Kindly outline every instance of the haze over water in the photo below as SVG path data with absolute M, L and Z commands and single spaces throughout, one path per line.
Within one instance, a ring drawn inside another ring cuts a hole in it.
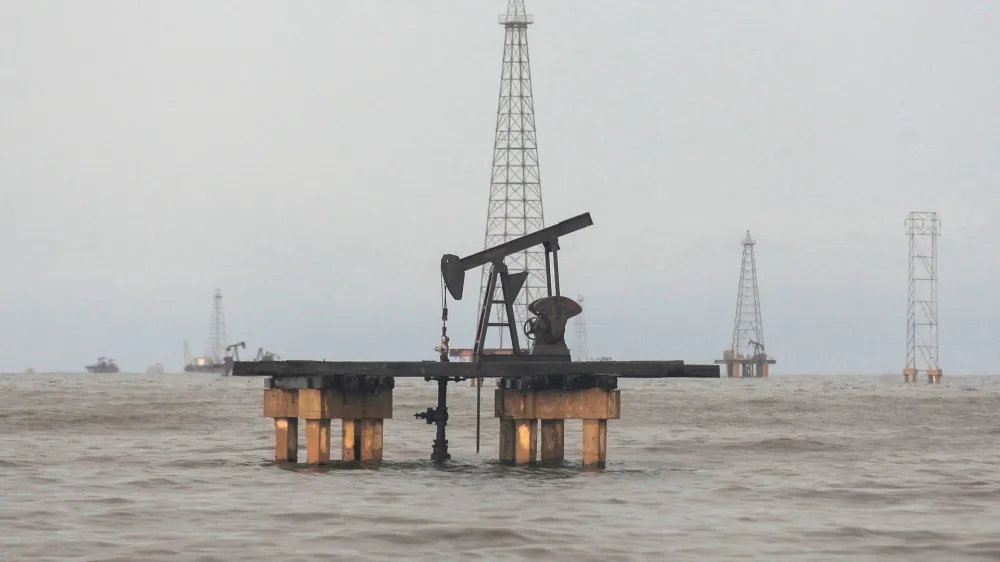
M 444 470 L 427 461 L 434 431 L 411 415 L 433 404 L 434 384 L 404 381 L 395 392 L 394 418 L 385 424 L 385 464 L 378 470 L 282 468 L 272 463 L 272 422 L 260 416 L 261 381 L 202 375 L 37 375 L 0 375 L 0 529 L 0 551 L 4 560 L 186 560 L 221 561 L 320 560 L 746 560 L 995 560 L 1000 558 L 1000 460 L 995 445 L 1000 439 L 1000 377 L 946 377 L 940 386 L 905 385 L 896 377 L 788 377 L 759 380 L 624 381 L 622 419 L 609 423 L 608 469 L 599 472 L 580 469 L 580 422 L 567 422 L 566 469 L 511 468 L 495 465 L 497 434 L 490 390 L 484 393 L 483 449 L 474 453 L 474 388 L 453 384 L 449 440 L 454 461 Z

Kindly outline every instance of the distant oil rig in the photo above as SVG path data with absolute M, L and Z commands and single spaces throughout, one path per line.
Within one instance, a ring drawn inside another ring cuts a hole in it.
M 227 363 L 224 353 L 226 348 L 226 328 L 223 310 L 221 290 L 216 289 L 213 299 L 213 307 L 210 322 L 209 339 L 206 352 L 203 356 L 192 357 L 187 342 L 184 343 L 184 371 L 188 372 L 225 374 L 229 371 L 232 360 Z
M 917 382 L 918 374 L 924 373 L 929 383 L 940 384 L 942 375 L 938 352 L 938 270 L 937 249 L 941 226 L 941 221 L 936 212 L 916 212 L 910 212 L 905 221 L 906 231 L 909 241 L 908 264 L 907 350 L 905 367 L 903 371 L 904 382 Z
M 213 307 L 210 320 L 209 339 L 206 352 L 203 356 L 192 357 L 188 344 L 184 341 L 184 371 L 196 373 L 215 373 L 227 376 L 231 374 L 234 362 L 240 361 L 239 350 L 246 347 L 246 343 L 242 341 L 226 345 L 226 326 L 223 309 L 221 290 L 216 289 L 213 299 Z M 278 361 L 282 358 L 276 353 L 259 348 L 255 358 L 250 361 Z
M 775 364 L 776 360 L 768 356 L 765 351 L 754 252 L 755 243 L 748 230 L 742 242 L 743 253 L 734 328 L 730 348 L 723 351 L 723 358 L 714 362 L 725 366 L 727 377 L 733 378 L 756 377 L 768 377 L 769 365 Z

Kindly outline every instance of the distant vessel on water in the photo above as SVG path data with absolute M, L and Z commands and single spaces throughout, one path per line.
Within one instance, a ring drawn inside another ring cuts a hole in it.
M 96 364 L 86 365 L 86 370 L 90 373 L 115 373 L 119 372 L 119 368 L 112 358 L 99 357 Z

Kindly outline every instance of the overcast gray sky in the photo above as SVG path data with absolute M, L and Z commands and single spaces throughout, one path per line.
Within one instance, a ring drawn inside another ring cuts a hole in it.
M 180 370 L 184 339 L 199 353 L 205 347 L 213 288 L 224 291 L 229 337 L 294 358 L 431 359 L 439 331 L 439 255 L 482 249 L 503 36 L 496 19 L 506 1 L 29 1 L 5 2 L 0 25 L 0 349 L 0 370 L 80 370 L 99 355 L 113 355 L 126 370 L 141 371 L 157 360 Z M 1000 232 L 1000 3 L 988 1 L 813 1 L 527 0 L 537 23 L 529 30 L 546 223 L 590 210 L 596 225 L 563 241 L 563 291 L 585 295 L 591 353 L 625 359 L 714 360 L 731 339 L 743 231 L 750 228 L 756 240 L 765 339 L 777 374 L 899 371 L 904 362 L 907 265 L 903 220 L 910 210 L 938 210 L 943 221 L 940 255 L 941 362 L 946 373 L 1000 373 Z M 472 298 L 452 306 L 453 345 L 469 345 L 476 306 Z M 479 293 L 475 274 L 465 293 Z

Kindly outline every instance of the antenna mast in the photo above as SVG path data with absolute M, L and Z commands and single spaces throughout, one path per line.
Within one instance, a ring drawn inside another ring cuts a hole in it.
M 498 22 L 505 27 L 505 39 L 497 117 L 489 203 L 484 248 L 490 248 L 544 228 L 544 222 L 537 148 L 527 29 L 534 19 L 525 12 L 524 0 L 509 0 L 507 12 L 499 16 Z M 528 317 L 527 305 L 547 295 L 545 254 L 541 247 L 534 247 L 510 256 L 508 264 L 510 273 L 528 272 L 522 292 L 513 307 L 517 329 L 521 332 Z M 489 310 L 488 324 L 499 326 L 507 325 L 507 313 L 501 287 L 497 284 Z M 483 267 L 480 300 L 484 300 L 490 276 L 490 267 Z M 502 328 L 497 327 L 498 348 L 505 348 L 512 345 Z

